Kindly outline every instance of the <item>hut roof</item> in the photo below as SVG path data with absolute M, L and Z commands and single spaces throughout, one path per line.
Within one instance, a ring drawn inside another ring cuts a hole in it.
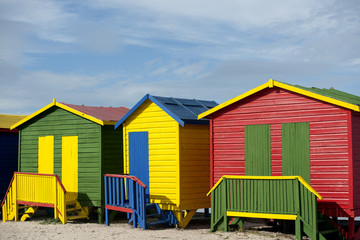
M 294 85 L 270 79 L 267 83 L 261 85 L 247 92 L 229 100 L 205 112 L 199 114 L 198 119 L 206 117 L 230 105 L 239 101 L 260 91 L 264 89 L 269 88 L 277 87 L 293 92 L 309 97 L 323 101 L 355 111 L 360 112 L 360 97 L 355 95 L 350 94 L 331 88 L 330 89 L 311 87 L 305 87 L 298 85 Z
M 98 107 L 92 106 L 76 105 L 65 103 L 61 103 L 71 108 L 79 111 L 86 114 L 106 122 L 109 121 L 116 121 L 116 122 L 124 116 L 129 110 L 128 108 L 124 107 L 104 107 L 102 106 Z
M 0 128 L 3 129 L 10 129 L 11 125 L 12 125 L 17 122 L 25 118 L 27 116 L 25 115 L 14 115 L 0 114 Z
M 17 128 L 21 125 L 52 107 L 56 106 L 70 112 L 80 116 L 101 125 L 113 125 L 127 113 L 129 109 L 125 107 L 97 107 L 80 105 L 76 105 L 56 102 L 54 98 L 53 102 L 48 105 L 16 123 L 11 126 L 11 129 Z
M 200 100 L 194 99 L 190 99 L 167 97 L 153 96 L 147 93 L 128 113 L 115 124 L 115 129 L 124 122 L 140 105 L 148 99 L 152 101 L 164 111 L 168 114 L 182 126 L 186 123 L 189 124 L 208 124 L 208 119 L 202 119 L 198 120 L 197 117 L 199 114 L 212 108 L 218 105 L 215 101 Z

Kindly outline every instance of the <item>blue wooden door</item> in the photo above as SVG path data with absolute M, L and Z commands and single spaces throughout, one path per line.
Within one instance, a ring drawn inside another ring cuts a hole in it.
M 148 136 L 148 132 L 130 132 L 129 135 L 129 174 L 138 177 L 147 187 L 146 194 L 149 194 L 149 151 Z

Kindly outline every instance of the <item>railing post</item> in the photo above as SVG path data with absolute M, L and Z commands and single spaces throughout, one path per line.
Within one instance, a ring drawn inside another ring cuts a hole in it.
M 106 226 L 109 226 L 109 211 L 106 206 L 107 204 L 108 206 L 108 189 L 107 178 L 109 177 L 105 176 L 104 177 L 104 182 L 105 190 L 104 188 L 105 198 L 105 222 Z
M 19 207 L 17 203 L 17 183 L 18 181 L 17 176 L 19 175 L 15 174 L 14 179 L 14 184 L 15 182 L 13 192 L 13 196 L 12 201 L 14 202 L 10 204 L 13 204 L 14 209 L 15 213 L 15 221 L 18 221 L 19 215 L 19 211 L 18 213 Z
M 216 214 L 218 210 L 216 209 L 217 207 L 215 203 L 215 199 L 216 195 L 215 190 L 211 193 L 210 198 L 211 196 L 211 214 L 210 218 L 211 224 L 211 228 L 210 230 L 211 232 L 216 231 L 215 226 L 215 216 L 218 214 Z
M 311 194 L 311 199 L 312 207 L 311 205 L 312 210 L 312 214 L 313 230 L 313 235 L 311 239 L 313 239 L 317 240 L 318 238 L 318 218 L 317 203 L 317 199 L 315 195 L 313 194 Z
M 300 198 L 300 186 L 299 181 L 296 177 L 293 181 L 294 181 L 294 197 L 295 209 L 297 217 L 297 218 L 295 222 L 295 233 L 296 239 L 301 240 L 303 235 L 303 222 L 302 224 L 301 219 Z
M 54 192 L 54 218 L 57 219 L 58 219 L 58 214 L 57 209 L 58 203 L 58 199 L 57 194 L 58 196 L 57 180 L 56 177 L 53 177 L 54 181 L 54 187 L 55 191 Z
M 226 233 L 228 230 L 227 212 L 227 184 L 228 182 L 226 178 L 224 176 L 223 181 L 223 185 L 221 197 L 221 204 L 223 219 L 223 228 Z

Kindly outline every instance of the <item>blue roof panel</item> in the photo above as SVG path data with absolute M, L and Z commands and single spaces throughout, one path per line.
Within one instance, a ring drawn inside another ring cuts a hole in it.
M 210 120 L 206 119 L 202 119 L 198 120 L 197 118 L 199 114 L 208 110 L 218 105 L 215 101 L 198 100 L 194 99 L 188 99 L 167 97 L 153 96 L 147 93 L 126 115 L 115 124 L 115 129 L 121 125 L 145 100 L 149 99 L 157 105 L 168 114 L 182 126 L 186 123 L 189 124 L 208 124 Z
M 160 102 L 164 107 L 168 109 L 175 115 L 184 121 L 185 123 L 190 120 L 193 124 L 193 120 L 201 121 L 199 123 L 202 121 L 208 122 L 206 121 L 208 120 L 204 119 L 197 120 L 197 116 L 201 113 L 206 111 L 218 105 L 215 101 L 210 101 L 191 99 L 175 98 L 169 97 L 165 97 L 153 96 L 156 100 Z

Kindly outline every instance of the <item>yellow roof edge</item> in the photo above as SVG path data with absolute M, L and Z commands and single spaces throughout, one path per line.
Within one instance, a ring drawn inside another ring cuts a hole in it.
M 14 124 L 10 127 L 10 130 L 12 130 L 16 128 L 24 123 L 42 113 L 50 108 L 54 106 L 57 106 L 65 110 L 70 112 L 87 119 L 96 123 L 100 125 L 104 126 L 104 121 L 100 120 L 96 118 L 81 112 L 65 105 L 57 102 L 56 102 L 54 98 L 53 101 L 49 104 L 30 115 L 18 122 Z M 116 123 L 115 121 L 114 124 Z
M 311 192 L 315 195 L 321 200 L 324 198 L 315 190 L 300 176 L 247 176 L 229 175 L 223 175 L 218 181 L 211 189 L 207 194 L 207 196 L 220 184 L 223 179 L 223 178 L 240 179 L 296 179 L 296 178 Z
M 115 125 L 117 122 L 118 121 L 103 121 L 103 125 Z
M 251 95 L 256 93 L 266 88 L 272 88 L 274 85 L 275 80 L 270 79 L 269 81 L 251 90 L 244 93 L 225 102 L 198 115 L 198 119 L 204 118 L 205 117 L 215 112 L 232 104 Z
M 16 128 L 29 120 L 43 112 L 55 105 L 54 102 L 51 102 L 51 103 L 42 108 L 38 110 L 32 114 L 26 117 L 20 121 L 14 124 L 10 127 L 10 130 L 12 130 Z
M 360 106 L 353 104 L 345 102 L 329 97 L 328 97 L 315 93 L 283 83 L 277 81 L 272 79 L 269 80 L 269 81 L 247 92 L 229 100 L 209 110 L 198 115 L 198 119 L 203 118 L 213 113 L 234 103 L 249 96 L 262 90 L 266 88 L 270 88 L 277 87 L 297 93 L 306 96 L 336 105 L 342 107 L 355 111 L 360 112 Z
M 304 95 L 310 97 L 339 106 L 352 110 L 359 112 L 360 112 L 360 107 L 357 105 L 345 102 L 329 97 L 315 93 L 293 86 L 283 83 L 275 81 L 274 82 L 274 86 L 284 89 Z

